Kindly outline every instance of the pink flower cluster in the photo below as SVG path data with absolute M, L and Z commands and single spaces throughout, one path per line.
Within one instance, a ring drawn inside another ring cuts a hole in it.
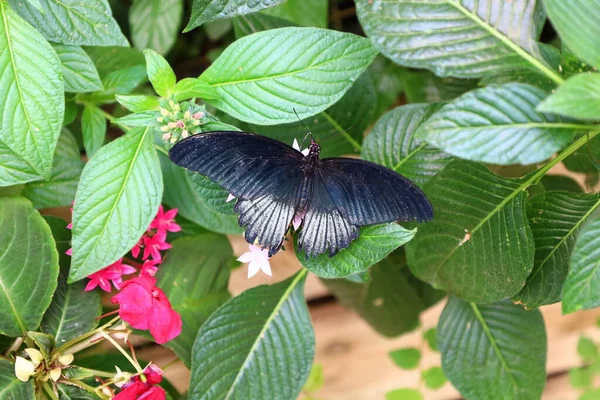
M 166 391 L 157 385 L 162 381 L 162 370 L 153 364 L 151 364 L 143 370 L 145 381 L 142 380 L 139 375 L 133 376 L 123 387 L 119 394 L 118 394 L 112 399 L 117 400 L 164 400 L 166 397 Z

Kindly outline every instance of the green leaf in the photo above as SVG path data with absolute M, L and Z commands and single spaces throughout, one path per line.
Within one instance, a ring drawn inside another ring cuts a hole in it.
M 417 137 L 453 155 L 470 160 L 503 165 L 514 164 L 533 164 L 548 159 L 557 151 L 565 147 L 572 139 L 575 125 L 563 123 L 560 118 L 537 112 L 536 107 L 546 95 L 542 90 L 529 85 L 511 83 L 500 86 L 490 86 L 469 92 L 443 107 L 423 124 L 416 133 Z
M 439 351 L 437 337 L 437 329 L 435 328 L 430 328 L 425 332 L 423 336 L 424 340 L 426 340 L 431 350 L 435 351 Z
M 342 305 L 355 311 L 378 332 L 387 337 L 393 337 L 413 330 L 418 326 L 420 313 L 438 301 L 444 296 L 443 292 L 436 291 L 427 284 L 415 278 L 408 270 L 404 256 L 395 253 L 369 269 L 370 279 L 366 282 L 355 283 L 345 279 L 321 280 L 335 296 Z
M 408 263 L 414 275 L 438 288 L 477 303 L 488 303 L 498 301 L 514 295 L 520 291 L 533 267 L 534 251 L 534 241 L 528 224 L 524 205 L 527 197 L 527 182 L 522 179 L 507 179 L 495 175 L 482 165 L 470 162 L 457 160 L 450 163 L 439 173 L 428 182 L 424 189 L 435 209 L 435 219 L 420 226 L 418 236 L 406 246 Z
M 276 7 L 270 8 L 262 12 L 263 13 L 290 21 L 297 25 L 321 28 L 328 28 L 328 22 L 329 2 L 326 0 L 287 0 Z
M 377 95 L 377 105 L 375 115 L 380 116 L 397 102 L 404 88 L 405 84 L 403 77 L 406 71 L 382 55 L 378 55 L 369 67 L 369 73 L 374 78 Z
M 62 124 L 65 127 L 73 122 L 77 116 L 79 109 L 78 111 L 78 106 L 75 102 L 74 99 L 66 99 L 65 104 L 65 109 L 64 116 Z
M 290 27 L 259 32 L 239 39 L 225 49 L 221 55 L 200 77 L 216 89 L 221 99 L 209 101 L 217 108 L 242 121 L 265 125 L 271 125 L 297 121 L 296 111 L 301 119 L 314 115 L 326 109 L 340 99 L 367 67 L 377 53 L 367 39 L 352 34 L 323 29 Z
M 0 3 L 0 46 L 2 53 L 0 60 L 0 85 L 4 93 L 0 108 L 1 121 L 0 126 L 0 186 L 7 186 L 50 177 L 53 156 L 60 131 L 64 113 L 64 91 L 60 62 L 52 48 L 37 31 L 21 18 L 4 1 Z
M 547 192 L 533 198 L 529 203 L 527 210 L 527 214 L 536 247 L 533 271 L 528 278 L 525 287 L 513 298 L 531 309 L 560 301 L 561 291 L 569 269 L 569 262 L 576 238 L 582 225 L 586 220 L 600 205 L 600 194 L 581 194 L 562 192 Z
M 150 81 L 156 92 L 162 97 L 168 98 L 172 93 L 176 84 L 176 77 L 174 72 L 166 60 L 161 55 L 154 51 L 147 48 L 144 52 L 146 63 L 147 74 Z
M 22 195 L 30 200 L 37 209 L 43 208 L 67 206 L 74 200 L 77 187 L 84 164 L 81 159 L 79 146 L 76 140 L 70 132 L 65 128 L 62 130 L 55 152 L 51 174 L 49 181 L 40 181 L 30 182 L 25 185 Z
M 495 398 L 510 399 L 540 399 L 546 380 L 546 363 L 547 343 L 544 323 L 540 311 L 525 311 L 521 307 L 506 301 L 488 305 L 479 305 L 464 302 L 457 298 L 452 297 L 443 311 L 438 324 L 438 336 L 442 359 L 442 368 L 447 377 L 465 398 L 480 399 L 494 393 Z
M 60 60 L 62 67 L 65 90 L 67 92 L 90 92 L 102 90 L 103 86 L 97 71 L 90 57 L 80 46 L 53 44 L 52 45 Z
M 427 103 L 440 102 L 452 100 L 469 91 L 475 89 L 479 86 L 477 80 L 469 79 L 461 79 L 450 77 L 439 77 L 429 71 L 422 71 L 404 70 L 400 73 L 406 98 L 408 103 Z
M 582 193 L 583 191 L 581 187 L 578 182 L 571 178 L 566 176 L 560 175 L 546 175 L 542 178 L 540 182 L 546 191 L 567 191 L 577 193 Z
M 552 113 L 574 118 L 596 120 L 600 120 L 600 73 L 593 73 L 591 74 L 582 74 L 571 77 L 552 94 L 536 107 L 539 111 Z
M 56 288 L 56 281 L 58 274 L 58 256 L 51 230 L 40 215 L 27 200 L 17 197 L 0 197 L 0 258 L 0 334 L 12 337 L 23 336 L 27 331 L 34 330 L 39 326 L 43 314 L 50 304 L 52 295 Z
M 433 367 L 423 371 L 421 375 L 426 387 L 430 389 L 438 389 L 442 387 L 448 381 L 441 367 Z
M 57 388 L 59 396 L 59 400 L 97 400 L 98 396 L 94 394 L 88 392 L 76 386 L 72 386 L 67 384 L 58 384 Z
M 307 257 L 304 250 L 298 250 L 297 256 L 302 265 L 319 277 L 330 279 L 341 278 L 364 271 L 389 255 L 395 249 L 413 239 L 416 233 L 416 229 L 408 230 L 395 223 L 361 226 L 359 237 L 351 242 L 350 246 L 342 250 L 332 257 L 324 253 L 314 257 Z
M 400 388 L 402 389 L 397 389 L 390 392 L 387 392 L 385 396 L 385 400 L 424 400 L 423 396 L 418 390 L 410 388 Z
M 433 104 L 414 104 L 395 108 L 382 116 L 377 122 L 365 140 L 362 151 L 362 158 L 381 164 L 405 176 L 417 184 L 421 186 L 442 169 L 453 157 L 415 138 L 415 131 L 441 106 Z
M 285 1 L 286 0 L 257 0 L 253 1 L 245 0 L 193 0 L 190 20 L 184 31 L 187 32 L 199 26 L 212 21 L 229 18 L 239 15 L 254 13 L 267 8 L 272 7 Z
M 9 4 L 26 20 L 36 28 L 47 40 L 68 45 L 111 46 L 125 46 L 129 45 L 112 14 L 109 4 L 107 0 L 69 0 L 53 1 L 45 0 L 41 2 L 43 12 L 38 11 L 35 7 L 28 3 L 20 0 L 9 0 Z
M 420 361 L 421 357 L 421 353 L 418 349 L 414 348 L 406 348 L 402 349 L 395 350 L 389 353 L 389 355 L 393 362 L 398 366 L 403 369 L 415 369 L 418 365 Z
M 151 110 L 159 110 L 160 106 L 159 101 L 156 97 L 143 95 L 116 95 L 115 97 L 118 102 L 124 107 L 128 110 L 132 112 L 139 112 Z
M 135 245 L 155 216 L 162 197 L 163 185 L 157 156 L 154 147 L 151 129 L 135 128 L 116 140 L 101 148 L 84 168 L 76 197 L 73 215 L 73 256 L 68 283 L 76 281 L 109 265 L 119 259 Z
M 20 382 L 15 375 L 15 367 L 13 363 L 4 358 L 0 358 L 0 389 L 0 399 L 5 400 L 32 400 L 36 399 L 33 378 L 26 382 Z
M 183 323 L 183 330 L 179 336 L 164 345 L 172 349 L 189 369 L 191 363 L 192 349 L 198 330 L 214 311 L 230 298 L 227 288 L 229 277 L 229 270 L 228 266 L 233 256 L 232 250 L 226 236 L 209 233 L 195 236 L 182 238 L 175 241 L 157 275 L 158 281 L 157 285 L 167 294 L 172 306 L 181 316 Z
M 571 313 L 578 310 L 594 308 L 600 306 L 600 217 L 596 216 L 581 229 L 578 237 L 572 252 L 570 263 L 570 269 L 563 287 L 562 296 L 562 307 L 563 313 Z
M 134 66 L 117 70 L 105 76 L 102 80 L 105 90 L 99 92 L 95 92 L 87 96 L 84 100 L 87 99 L 93 103 L 114 103 L 116 94 L 128 94 L 141 84 L 147 81 L 146 69 L 144 65 Z
M 233 24 L 231 19 L 221 19 L 223 20 L 218 20 L 207 23 L 203 26 L 205 32 L 207 36 L 211 41 L 216 42 L 223 38 L 232 30 Z
M 219 398 L 268 399 L 289 399 L 296 398 L 308 376 L 314 355 L 314 334 L 304 296 L 304 285 L 306 273 L 300 272 L 287 280 L 270 286 L 263 285 L 249 290 L 228 301 L 211 316 L 198 333 L 192 353 L 192 366 L 189 397 L 198 400 Z
M 596 38 L 600 37 L 600 16 L 598 12 L 600 9 L 600 0 L 574 0 L 567 2 L 559 0 L 542 0 L 554 28 L 557 30 L 562 41 L 581 59 L 595 67 L 600 69 L 600 51 Z
M 86 47 L 85 50 L 93 61 L 101 78 L 104 78 L 111 73 L 120 70 L 138 66 L 145 66 L 145 58 L 142 52 L 137 50 L 137 49 L 125 47 Z
M 425 0 L 407 1 L 357 0 L 357 15 L 366 34 L 377 48 L 387 57 L 399 64 L 409 67 L 429 69 L 439 76 L 450 76 L 468 78 L 478 78 L 489 72 L 512 68 L 523 64 L 527 61 L 544 66 L 536 59 L 541 59 L 537 46 L 536 17 L 542 10 L 540 3 L 518 1 L 507 3 L 491 0 L 486 0 L 476 3 L 461 1 L 437 1 Z
M 33 341 L 37 347 L 43 355 L 45 359 L 49 359 L 53 350 L 54 350 L 56 344 L 53 337 L 45 333 L 31 331 L 27 333 L 27 337 L 33 340 Z
M 104 114 L 100 108 L 91 104 L 86 104 L 83 110 L 81 120 L 81 128 L 83 137 L 83 141 L 87 156 L 90 158 L 103 146 L 105 139 L 107 127 L 107 123 Z
M 308 378 L 305 384 L 302 389 L 302 392 L 307 393 L 312 393 L 316 392 L 321 389 L 324 384 L 324 380 L 323 365 L 321 364 L 313 364 Z
M 237 39 L 254 33 L 283 27 L 294 26 L 292 22 L 284 19 L 267 15 L 258 13 L 254 14 L 243 15 L 233 18 L 233 24 L 235 35 Z
M 118 124 L 125 127 L 154 127 L 158 125 L 157 119 L 161 116 L 160 112 L 151 110 L 149 111 L 143 111 L 135 113 L 129 114 L 123 117 L 114 119 L 112 123 Z
M 179 215 L 201 226 L 213 231 L 221 233 L 241 233 L 242 229 L 238 226 L 237 217 L 233 211 L 233 203 L 224 202 L 228 196 L 227 192 L 203 176 L 187 171 L 171 162 L 168 157 L 160 153 L 160 159 L 163 175 L 165 191 L 163 200 L 170 208 L 179 208 Z
M 175 99 L 178 101 L 189 99 L 193 97 L 197 97 L 203 99 L 218 99 L 219 96 L 214 88 L 207 83 L 197 78 L 184 78 L 175 84 L 174 93 Z
M 129 23 L 131 30 L 132 39 L 134 46 L 140 50 L 149 48 L 163 55 L 169 52 L 175 43 L 177 39 L 183 11 L 183 0 L 135 0 L 129 11 Z
M 589 363 L 593 363 L 597 361 L 599 357 L 599 351 L 597 346 L 593 340 L 585 336 L 581 336 L 578 341 L 577 346 L 577 352 L 584 362 Z
M 572 387 L 582 389 L 590 388 L 592 384 L 593 375 L 589 368 L 576 368 L 568 371 L 569 381 Z

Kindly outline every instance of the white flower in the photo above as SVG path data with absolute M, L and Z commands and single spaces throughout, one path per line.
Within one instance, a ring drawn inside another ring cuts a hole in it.
M 229 195 L 226 200 L 226 202 L 229 202 L 237 198 L 234 195 L 230 194 Z
M 245 253 L 240 256 L 237 260 L 244 263 L 248 263 L 248 279 L 249 279 L 258 273 L 259 270 L 262 270 L 267 276 L 272 276 L 268 253 L 270 251 L 267 249 L 262 249 L 259 247 L 251 244 L 249 247 L 250 251 Z
M 24 382 L 28 381 L 30 377 L 34 374 L 36 368 L 44 359 L 42 354 L 36 349 L 31 348 L 27 348 L 25 351 L 31 359 L 31 361 L 19 356 L 16 357 L 15 364 L 15 375 L 19 380 Z
M 306 212 L 305 211 L 299 214 L 295 214 L 294 219 L 293 219 L 292 223 L 294 230 L 298 230 L 305 216 Z
M 300 151 L 300 147 L 298 142 L 295 138 L 294 141 L 292 145 L 293 148 L 299 151 Z M 301 151 L 301 153 L 305 156 L 307 156 L 309 152 L 309 149 L 307 148 Z

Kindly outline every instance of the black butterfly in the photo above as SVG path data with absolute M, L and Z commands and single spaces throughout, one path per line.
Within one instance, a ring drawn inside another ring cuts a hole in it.
M 319 159 L 320 146 L 311 138 L 308 155 L 304 156 L 301 152 L 288 145 L 266 137 L 250 133 L 233 131 L 216 131 L 194 135 L 179 142 L 170 150 L 169 157 L 175 164 L 204 175 L 220 185 L 237 198 L 235 210 L 239 215 L 239 226 L 246 228 L 245 239 L 251 244 L 257 243 L 268 249 L 270 257 L 279 251 L 292 220 L 296 214 L 305 214 L 298 239 L 298 245 L 310 257 L 329 251 L 330 256 L 349 246 L 350 242 L 359 236 L 359 226 L 396 221 L 425 221 L 433 218 L 432 206 L 422 191 L 408 179 L 389 169 L 371 162 L 350 158 L 337 158 Z

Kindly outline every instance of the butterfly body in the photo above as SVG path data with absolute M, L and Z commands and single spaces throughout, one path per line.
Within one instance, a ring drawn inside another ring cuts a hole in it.
M 307 156 L 290 146 L 272 139 L 251 133 L 231 131 L 219 131 L 194 135 L 177 143 L 170 151 L 170 159 L 178 165 L 206 176 L 227 190 L 238 199 L 234 211 L 239 214 L 239 225 L 245 228 L 245 239 L 252 244 L 258 244 L 269 249 L 269 254 L 273 255 L 280 249 L 290 225 L 295 216 L 302 216 L 303 220 L 298 237 L 298 247 L 304 249 L 309 257 L 324 253 L 334 255 L 358 237 L 360 226 L 394 221 L 427 220 L 433 218 L 433 210 L 428 200 L 418 187 L 400 174 L 372 162 L 349 158 L 319 159 L 320 146 L 312 139 Z

